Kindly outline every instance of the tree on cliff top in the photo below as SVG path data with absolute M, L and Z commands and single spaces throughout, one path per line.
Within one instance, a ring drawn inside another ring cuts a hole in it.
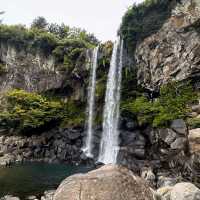
M 31 28 L 43 29 L 44 30 L 47 28 L 48 24 L 47 20 L 44 18 L 44 17 L 40 16 L 35 19 L 33 21 L 31 25 Z
M 0 11 L 0 15 L 1 15 L 5 13 L 4 11 Z M 2 23 L 2 19 L 0 19 L 0 23 Z

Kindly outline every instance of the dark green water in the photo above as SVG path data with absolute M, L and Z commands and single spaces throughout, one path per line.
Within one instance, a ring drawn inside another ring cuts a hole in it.
M 56 164 L 34 163 L 25 163 L 27 164 L 13 166 L 10 168 L 0 168 L 0 197 L 4 196 L 8 194 L 14 195 L 19 197 L 23 199 L 28 196 L 31 195 L 39 196 L 43 194 L 45 190 L 56 189 L 63 179 L 67 178 L 66 177 L 76 173 L 86 172 L 92 169 L 85 166 L 75 166 Z

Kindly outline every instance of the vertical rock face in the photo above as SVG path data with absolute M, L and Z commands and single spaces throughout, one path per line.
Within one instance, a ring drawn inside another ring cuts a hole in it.
M 61 70 L 65 68 L 62 63 L 57 63 L 53 55 L 45 55 L 38 51 L 32 53 L 24 48 L 20 49 L 16 49 L 14 46 L 4 43 L 0 43 L 0 94 L 4 93 L 11 89 L 22 89 L 29 92 L 37 92 L 39 93 L 49 91 L 59 91 L 64 93 L 66 98 L 69 96 L 71 100 L 76 100 L 81 101 L 85 100 L 85 96 L 86 88 L 85 84 L 87 81 L 88 74 L 88 70 L 84 61 L 80 62 L 77 58 L 77 62 L 72 71 L 67 69 Z
M 155 34 L 148 37 L 137 46 L 136 51 L 135 57 L 138 70 L 138 83 L 144 87 L 150 89 L 157 89 L 161 84 L 165 83 L 170 80 L 176 80 L 181 81 L 190 78 L 196 78 L 200 77 L 200 32 L 199 28 L 200 20 L 200 4 L 199 0 L 182 0 L 176 7 L 172 12 L 171 17 L 166 21 L 161 29 Z
M 0 61 L 4 67 L 4 71 L 0 75 L 0 81 L 1 83 L 0 88 L 0 92 L 4 92 L 10 89 L 15 88 L 20 88 L 32 92 L 39 92 L 46 91 L 52 89 L 60 88 L 63 82 L 64 75 L 56 69 L 54 58 L 52 56 L 46 57 L 40 53 L 35 55 L 28 53 L 23 49 L 19 50 L 9 45 L 1 43 L 0 46 Z

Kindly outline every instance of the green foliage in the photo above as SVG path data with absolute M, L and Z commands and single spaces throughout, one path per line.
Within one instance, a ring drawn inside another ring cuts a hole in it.
M 0 15 L 4 14 L 5 12 L 4 11 L 0 11 Z M 0 19 L 0 25 L 2 23 L 2 19 Z
M 21 132 L 26 132 L 32 129 L 40 128 L 46 126 L 50 123 L 60 124 L 67 121 L 68 123 L 65 125 L 74 125 L 72 126 L 80 125 L 84 119 L 84 117 L 78 106 L 73 103 L 75 102 L 65 103 L 59 100 L 48 99 L 48 98 L 43 96 L 36 93 L 30 93 L 20 90 L 15 89 L 15 90 L 10 91 L 5 95 L 7 105 L 3 107 L 1 106 L 0 122 L 6 125 L 7 128 L 13 128 Z
M 83 126 L 85 121 L 85 106 L 84 106 L 77 102 L 70 101 L 66 103 L 65 102 L 63 109 L 63 119 L 61 123 L 61 127 L 64 127 Z
M 6 111 L 2 112 L 0 115 L 1 121 L 4 121 L 12 127 L 20 130 L 40 127 L 46 124 L 47 123 L 61 119 L 62 106 L 61 102 L 48 100 L 44 97 L 38 94 L 34 93 L 29 93 L 22 90 L 13 90 L 9 92 L 8 92 L 6 96 L 7 106 Z
M 190 129 L 200 128 L 200 118 L 189 118 L 187 121 L 187 123 Z
M 122 20 L 122 22 L 119 33 L 124 39 L 126 45 L 129 52 L 134 52 L 137 42 L 152 34 L 156 32 L 162 27 L 163 23 L 167 20 L 171 13 L 171 11 L 176 2 L 176 0 L 147 0 L 137 5 L 135 4 L 127 10 L 127 11 Z
M 31 53 L 34 53 L 39 51 L 47 55 L 53 54 L 55 57 L 57 62 L 59 62 L 62 64 L 70 65 L 70 67 L 74 67 L 74 62 L 86 49 L 91 48 L 98 44 L 98 40 L 91 34 L 88 33 L 84 30 L 77 28 L 71 28 L 63 24 L 61 25 L 53 24 L 49 24 L 43 19 L 40 17 L 33 22 L 31 29 L 29 29 L 24 26 L 20 25 L 11 26 L 0 24 L 0 40 L 3 42 L 13 46 L 19 50 L 23 48 Z M 66 63 L 66 57 L 70 64 Z
M 185 119 L 187 115 L 187 114 L 190 110 L 189 105 L 197 99 L 197 97 L 189 83 L 184 84 L 180 84 L 176 82 L 171 82 L 161 87 L 160 93 L 160 97 L 154 101 L 153 102 L 148 100 L 147 97 L 139 97 L 135 99 L 137 100 L 129 100 L 129 101 L 122 104 L 122 110 L 127 111 L 131 113 L 136 115 L 139 123 L 140 125 L 149 124 L 153 125 L 155 127 L 164 127 L 168 125 L 170 121 L 180 118 Z
M 152 123 L 153 118 L 154 114 L 154 107 L 153 107 L 151 102 L 149 102 L 147 98 L 142 96 L 133 101 L 124 102 L 122 105 L 122 109 L 124 112 L 124 110 L 134 114 L 135 115 L 137 115 L 137 118 L 140 125 L 142 125 L 148 123 Z
M 6 67 L 6 65 L 2 63 L 0 63 L 0 75 L 5 74 L 7 72 Z
M 44 31 L 47 27 L 48 23 L 44 17 L 38 16 L 40 17 L 38 17 L 35 19 L 33 21 L 31 25 L 31 28 L 44 29 Z

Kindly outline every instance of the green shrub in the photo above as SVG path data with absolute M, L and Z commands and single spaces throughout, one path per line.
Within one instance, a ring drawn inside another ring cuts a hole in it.
M 200 118 L 189 118 L 187 121 L 188 125 L 190 129 L 200 128 Z
M 12 45 L 14 47 L 18 50 L 23 48 L 29 52 L 34 54 L 39 51 L 43 53 L 47 56 L 51 54 L 55 57 L 56 61 L 62 64 L 67 62 L 64 63 L 64 57 L 68 56 L 68 61 L 72 63 L 71 67 L 74 67 L 76 62 L 79 57 L 85 50 L 89 48 L 93 48 L 98 43 L 95 37 L 85 31 L 80 29 L 70 28 L 67 30 L 66 26 L 60 27 L 58 28 L 59 34 L 52 30 L 51 26 L 51 32 L 45 29 L 36 27 L 29 29 L 24 26 L 20 25 L 11 26 L 0 24 L 0 40 L 6 44 Z M 66 30 L 68 33 L 66 34 Z M 63 35 L 63 37 L 60 36 Z
M 0 75 L 5 74 L 7 72 L 6 65 L 1 63 L 0 64 Z
M 1 105 L 0 122 L 7 128 L 14 128 L 16 131 L 24 133 L 28 132 L 30 130 L 39 128 L 44 127 L 49 125 L 49 123 L 54 124 L 64 124 L 67 126 L 79 126 L 84 120 L 83 112 L 81 110 L 80 106 L 73 102 L 67 103 L 62 102 L 61 100 L 57 100 L 49 99 L 47 97 L 34 93 L 25 92 L 24 90 L 19 90 L 15 89 L 15 90 L 10 91 L 6 94 L 5 99 L 6 104 L 2 107 Z
M 123 111 L 131 113 L 137 116 L 138 121 L 140 125 L 150 124 L 155 127 L 164 127 L 168 126 L 169 122 L 175 119 L 181 118 L 184 119 L 186 118 L 187 114 L 190 110 L 190 109 L 189 105 L 194 102 L 197 98 L 197 95 L 193 92 L 193 88 L 192 87 L 189 83 L 181 84 L 180 84 L 176 82 L 171 82 L 167 84 L 162 86 L 160 90 L 160 96 L 157 100 L 153 101 L 154 102 L 148 100 L 147 97 L 139 97 L 135 99 L 137 100 L 130 100 L 122 104 L 122 109 Z
M 22 130 L 41 127 L 47 123 L 54 121 L 60 120 L 62 117 L 61 115 L 62 111 L 62 106 L 61 102 L 48 100 L 44 97 L 38 94 L 34 93 L 29 93 L 22 90 L 12 90 L 6 94 L 7 107 L 6 108 L 0 115 L 1 121 L 5 122 L 10 126 L 17 129 Z
M 174 1 L 168 0 L 147 0 L 137 5 L 135 4 L 129 8 L 123 18 L 119 33 L 124 39 L 125 41 L 125 45 L 130 53 L 134 52 L 137 42 L 142 40 L 152 34 L 157 32 L 162 26 L 164 22 L 168 19 L 171 13 L 171 11 L 174 6 L 176 2 L 175 0 Z

